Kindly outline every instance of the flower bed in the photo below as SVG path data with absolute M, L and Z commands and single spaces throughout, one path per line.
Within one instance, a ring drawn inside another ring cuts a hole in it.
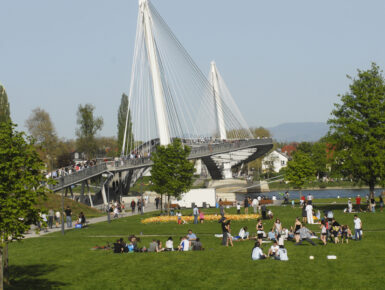
M 158 217 L 153 217 L 144 219 L 140 222 L 145 224 L 150 223 L 166 223 L 173 222 L 177 223 L 177 216 L 156 216 Z M 241 214 L 239 215 L 225 215 L 226 218 L 232 220 L 232 221 L 251 220 L 255 220 L 261 217 L 260 216 L 259 214 Z M 214 215 L 205 215 L 204 220 L 207 221 L 217 221 L 219 220 L 221 216 L 216 214 L 212 214 Z M 194 218 L 193 216 L 182 216 L 182 220 L 183 220 L 187 222 L 193 222 Z

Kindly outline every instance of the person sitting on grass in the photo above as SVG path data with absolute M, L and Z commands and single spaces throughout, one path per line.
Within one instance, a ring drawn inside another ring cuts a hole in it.
M 157 240 L 157 244 L 158 248 L 157 252 L 161 252 L 165 250 L 162 246 L 162 242 L 159 240 Z
M 199 238 L 197 238 L 192 247 L 192 250 L 195 251 L 199 251 L 204 250 L 204 249 L 202 245 L 202 243 L 201 243 Z
M 274 241 L 273 245 L 272 245 L 268 251 L 268 255 L 269 257 L 273 257 L 277 254 L 279 247 L 277 241 Z
M 273 219 L 274 217 L 274 216 L 273 212 L 269 209 L 267 213 L 268 220 L 269 219 Z
M 299 231 L 301 241 L 295 243 L 295 245 L 302 245 L 302 241 L 304 241 L 304 240 L 308 242 L 314 246 L 316 246 L 316 244 L 311 240 L 312 234 L 310 230 L 303 226 L 302 227 Z
M 246 230 L 248 230 L 247 226 L 245 226 L 241 228 L 237 237 L 239 239 L 245 240 L 249 239 L 249 232 Z
M 288 258 L 287 251 L 284 247 L 283 245 L 280 245 L 278 250 L 274 258 L 277 260 L 283 261 L 287 261 L 289 260 Z
M 173 241 L 172 237 L 169 237 L 167 241 L 166 242 L 165 247 L 165 251 L 174 251 Z
M 197 238 L 197 236 L 193 233 L 191 229 L 189 229 L 188 232 L 187 236 L 189 241 L 191 242 L 196 240 Z
M 159 252 L 158 242 L 154 239 L 153 239 L 149 246 L 148 250 L 146 251 L 149 252 Z
M 252 260 L 259 260 L 266 259 L 266 255 L 265 255 L 260 247 L 260 243 L 258 242 L 256 242 L 252 250 Z
M 189 251 L 190 247 L 190 242 L 189 242 L 187 237 L 181 237 L 180 240 L 181 241 L 179 247 L 178 245 L 178 250 L 181 251 Z
M 270 232 L 268 234 L 268 239 L 274 242 L 275 242 L 277 237 L 276 235 L 276 231 L 275 233 L 274 228 L 272 228 Z

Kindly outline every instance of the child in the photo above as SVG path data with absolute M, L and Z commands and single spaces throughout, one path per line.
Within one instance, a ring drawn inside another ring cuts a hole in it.
M 204 215 L 203 211 L 199 211 L 199 217 L 200 223 L 203 223 L 204 221 Z
M 241 208 L 240 203 L 237 203 L 237 214 L 240 214 L 241 212 Z
M 291 201 L 292 207 L 293 209 L 295 206 L 295 201 L 293 200 Z
M 177 216 L 177 220 L 178 224 L 181 224 L 182 222 L 182 215 L 180 211 L 178 211 Z

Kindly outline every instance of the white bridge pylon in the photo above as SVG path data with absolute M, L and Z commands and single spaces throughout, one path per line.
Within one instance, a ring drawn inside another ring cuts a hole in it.
M 214 62 L 211 63 L 209 79 L 204 75 L 149 0 L 139 0 L 139 8 L 135 44 L 132 66 L 127 117 L 131 116 L 132 130 L 130 137 L 135 140 L 127 140 L 127 136 L 124 136 L 123 149 L 126 149 L 126 142 L 134 146 L 123 151 L 123 155 L 128 155 L 133 152 L 144 157 L 151 152 L 156 145 L 168 145 L 174 137 L 180 138 L 193 146 L 205 146 L 214 140 L 228 140 L 249 139 L 253 138 L 249 128 L 225 84 Z M 232 162 L 219 165 L 229 172 L 224 175 L 229 176 Z M 221 156 L 221 160 L 226 159 L 230 156 Z

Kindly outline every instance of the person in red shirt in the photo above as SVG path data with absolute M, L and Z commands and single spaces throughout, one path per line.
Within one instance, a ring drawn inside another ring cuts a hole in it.
M 302 195 L 300 201 L 300 205 L 303 205 L 305 202 L 305 197 L 306 196 Z
M 356 203 L 357 211 L 361 211 L 361 207 L 360 206 L 361 202 L 361 198 L 360 195 L 357 195 L 356 199 Z

